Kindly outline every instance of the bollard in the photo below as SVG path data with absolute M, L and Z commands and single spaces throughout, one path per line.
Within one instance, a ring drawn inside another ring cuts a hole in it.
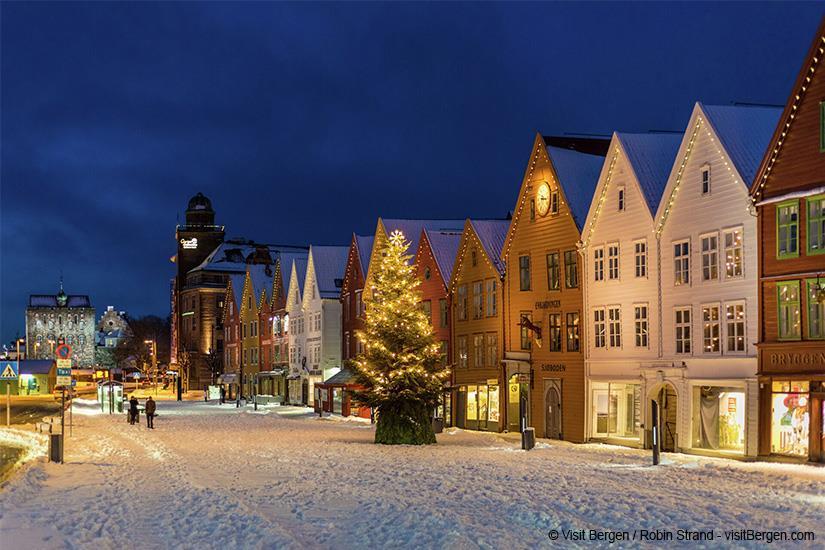
M 63 464 L 63 433 L 53 433 L 49 435 L 49 461 Z
M 522 432 L 522 449 L 529 451 L 535 447 L 535 429 L 532 427 L 526 427 Z

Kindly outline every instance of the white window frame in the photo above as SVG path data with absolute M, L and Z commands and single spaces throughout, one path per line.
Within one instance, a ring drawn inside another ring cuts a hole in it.
M 608 338 L 609 348 L 622 349 L 622 323 L 621 306 L 617 305 L 611 305 L 607 307 Z
M 634 241 L 633 240 L 634 262 L 634 273 L 636 278 L 648 278 L 648 268 L 647 239 L 639 239 Z M 639 245 L 642 245 L 643 251 L 639 253 Z M 642 269 L 642 273 L 640 275 L 640 265 Z
M 748 347 L 747 300 L 733 300 L 731 301 L 726 301 L 723 306 L 724 315 L 723 319 L 724 323 L 724 344 L 723 349 L 725 354 L 730 355 L 747 355 Z M 742 307 L 742 318 L 741 323 L 742 327 L 742 331 L 741 335 L 733 335 L 736 337 L 741 337 L 743 342 L 742 350 L 730 350 L 728 346 L 730 336 L 730 324 L 737 324 L 735 321 L 731 323 L 727 311 L 729 307 Z
M 649 349 L 650 343 L 650 307 L 648 303 L 633 303 L 633 310 L 634 334 L 634 347 L 638 348 Z M 640 308 L 644 308 L 644 317 L 637 316 L 637 310 Z M 642 338 L 644 342 L 643 344 L 638 343 L 640 338 Z
M 712 194 L 712 180 L 711 165 L 708 163 L 706 163 L 701 166 L 699 174 L 700 174 L 700 196 L 707 196 Z M 707 192 L 704 188 L 705 180 L 705 175 L 707 175 Z
M 626 211 L 626 201 L 627 197 L 626 190 L 624 186 L 617 186 L 617 211 L 622 212 Z
M 722 316 L 722 309 L 719 302 L 701 303 L 702 342 L 702 346 L 701 351 L 703 355 L 712 355 L 717 356 L 722 354 L 724 337 L 723 333 Z M 716 326 L 716 350 L 712 350 L 713 342 L 713 327 Z M 711 317 L 706 320 L 706 312 L 711 313 Z M 716 318 L 713 319 L 712 314 L 715 310 Z
M 725 264 L 724 277 L 726 280 L 733 279 L 740 279 L 744 278 L 745 265 L 744 246 L 744 230 L 742 226 L 738 226 L 727 228 L 722 230 L 721 247 L 724 253 Z M 734 251 L 738 248 L 740 251 L 740 274 L 728 275 L 728 250 Z M 727 247 L 727 236 L 735 234 L 738 232 L 740 236 L 740 241 L 738 246 Z
M 704 282 L 718 281 L 720 278 L 720 245 L 719 232 L 716 231 L 712 232 L 704 233 L 699 236 L 699 242 L 701 281 Z M 709 260 L 708 269 L 712 269 L 715 265 L 716 275 L 706 278 L 705 269 L 705 260 L 706 256 Z M 715 239 L 715 248 L 710 249 L 706 252 L 704 249 L 704 243 L 705 239 Z M 715 264 L 709 261 L 715 257 Z
M 593 248 L 593 261 L 594 277 L 594 281 L 599 282 L 604 282 L 604 264 L 605 260 L 604 255 L 605 251 L 603 246 Z
M 620 245 L 618 241 L 607 245 L 608 255 L 608 280 L 621 280 L 620 263 Z M 615 249 L 615 256 L 610 253 Z M 615 262 L 615 274 L 614 271 L 614 260 Z
M 602 307 L 592 309 L 593 329 L 594 340 L 593 343 L 596 349 L 607 349 L 607 332 L 606 309 Z
M 694 347 L 692 344 L 692 329 L 694 317 L 692 313 L 692 306 L 677 306 L 673 308 L 674 318 L 674 353 L 678 355 L 692 355 Z M 689 312 L 689 321 L 685 324 L 684 319 L 680 323 L 677 318 L 679 312 L 683 312 L 685 311 Z M 679 331 L 678 328 L 687 328 L 688 337 L 684 339 L 684 334 L 681 340 L 678 335 Z M 687 342 L 689 348 L 686 352 L 683 344 L 682 351 L 679 351 L 679 343 Z
M 686 239 L 680 239 L 672 242 L 671 247 L 673 251 L 674 281 L 674 286 L 690 286 L 692 277 L 691 276 L 691 244 L 690 237 Z M 686 256 L 680 256 L 677 258 L 675 251 L 676 246 L 681 246 L 687 244 L 687 252 Z M 676 268 L 676 261 L 683 262 L 687 262 L 685 267 Z M 677 276 L 679 273 L 683 273 L 682 277 Z

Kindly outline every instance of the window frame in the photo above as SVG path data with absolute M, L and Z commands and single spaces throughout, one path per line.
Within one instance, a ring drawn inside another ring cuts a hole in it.
M 810 237 L 811 233 L 811 227 L 810 206 L 813 201 L 825 201 L 825 194 L 819 194 L 810 197 L 806 197 L 805 204 L 805 218 L 806 240 L 806 251 L 807 255 L 816 255 L 825 254 L 825 229 L 820 237 L 820 248 L 815 250 L 811 248 L 811 241 Z M 821 211 L 820 216 L 817 218 L 820 222 L 820 226 L 825 225 L 825 205 Z M 821 104 L 825 105 L 825 101 Z
M 594 282 L 604 282 L 604 266 L 605 258 L 604 251 L 604 246 L 600 246 L 598 247 L 594 247 L 593 252 L 593 262 L 594 278 Z M 597 253 L 601 253 L 599 258 L 597 257 Z
M 519 255 L 518 266 L 519 264 L 519 290 L 523 292 L 527 292 L 532 290 L 531 258 L 529 254 L 524 255 Z M 527 281 L 527 285 L 525 289 L 525 284 L 524 274 L 526 270 Z M 521 261 L 526 259 L 526 269 Z
M 691 272 L 691 239 L 689 238 L 672 241 L 671 245 L 673 250 L 674 282 L 674 286 L 690 286 L 692 281 Z M 676 261 L 688 261 L 684 270 L 686 277 L 678 278 L 677 275 L 677 271 L 682 271 L 676 269 Z M 686 255 L 677 257 L 675 249 L 676 246 L 681 246 L 683 245 L 687 245 L 687 250 Z
M 805 330 L 808 339 L 816 341 L 825 340 L 825 305 L 821 305 L 811 299 L 811 288 L 816 287 L 818 283 L 817 279 L 805 279 L 805 290 L 806 306 L 805 311 L 806 315 Z M 814 304 L 823 310 L 820 313 L 820 322 L 822 326 L 822 335 L 817 335 L 815 336 L 811 334 L 811 309 Z
M 622 322 L 621 305 L 611 305 L 607 307 L 608 339 L 610 349 L 622 349 L 623 345 L 622 332 Z M 616 318 L 613 317 L 614 312 L 616 312 Z M 614 333 L 614 328 L 616 329 Z
M 701 303 L 702 342 L 702 346 L 701 350 L 703 355 L 709 355 L 713 356 L 722 355 L 723 347 L 723 332 L 721 306 L 719 302 Z M 706 348 L 709 340 L 712 346 L 713 332 L 712 332 L 714 325 L 716 328 L 716 350 Z M 716 315 L 715 321 L 713 318 L 707 319 L 705 317 L 706 311 L 715 311 Z M 709 327 L 711 331 L 708 337 L 708 331 Z
M 530 330 L 526 327 L 520 324 L 519 329 L 520 327 L 520 350 L 525 351 L 532 351 L 532 341 L 530 335 Z M 520 311 L 519 314 L 519 323 L 523 317 L 527 317 L 532 323 L 532 312 L 526 311 Z
M 747 304 L 746 300 L 732 300 L 727 301 L 723 304 L 724 316 L 724 327 L 725 331 L 724 335 L 725 343 L 723 350 L 725 355 L 743 355 L 747 354 L 748 348 L 748 325 Z M 728 317 L 728 308 L 741 306 L 743 317 L 741 322 L 742 326 L 743 350 L 733 350 L 729 349 L 729 340 L 731 336 L 730 329 L 730 325 L 738 322 L 735 318 L 732 323 Z
M 497 317 L 497 288 L 498 286 L 496 278 L 489 278 L 484 281 L 485 298 L 484 296 L 485 308 L 485 316 L 488 318 Z
M 577 257 L 578 253 L 576 250 L 569 250 L 564 252 L 565 288 L 569 289 L 578 288 L 579 285 Z M 572 262 L 568 262 L 568 258 L 572 258 Z M 572 279 L 574 284 L 570 285 Z
M 798 198 L 778 203 L 775 207 L 776 245 L 776 259 L 780 260 L 792 258 L 796 258 L 799 256 L 800 224 L 800 211 Z M 795 224 L 780 224 L 780 209 L 792 206 L 796 208 L 796 236 L 794 240 L 795 244 L 795 252 L 790 252 L 780 253 L 780 231 L 781 227 L 789 227 Z
M 593 321 L 594 349 L 607 349 L 607 331 L 606 308 L 602 307 L 598 307 L 592 309 L 593 315 Z
M 472 282 L 472 314 L 471 318 L 474 320 L 478 320 L 484 318 L 484 312 L 485 305 L 483 292 L 484 290 L 484 280 L 477 280 Z
M 777 307 L 776 312 L 777 332 L 776 336 L 778 341 L 797 341 L 801 340 L 802 334 L 802 305 L 799 280 L 791 280 L 787 281 L 778 281 L 776 285 L 776 291 Z M 797 334 L 789 336 L 782 336 L 781 325 L 781 316 L 780 314 L 783 303 L 781 299 L 781 286 L 786 286 L 795 287 L 797 292 L 797 300 L 787 302 L 788 306 L 792 307 L 795 303 L 799 309 L 799 329 Z
M 626 190 L 624 186 L 617 186 L 617 212 L 626 212 Z
M 621 249 L 619 242 L 606 244 L 608 263 L 608 280 L 615 281 L 621 280 L 621 265 L 620 261 Z M 615 259 L 615 277 L 613 271 L 613 262 Z M 616 253 L 614 257 L 611 252 L 615 249 Z
M 675 306 L 673 309 L 674 315 L 673 319 L 674 323 L 674 353 L 677 355 L 684 355 L 688 356 L 693 355 L 692 334 L 693 321 L 692 308 L 691 306 Z M 688 311 L 689 321 L 685 322 L 683 316 L 683 320 L 680 323 L 677 318 L 679 312 L 683 313 Z M 680 339 L 678 335 L 679 331 L 678 328 L 687 328 L 687 338 L 683 337 Z M 685 351 L 684 342 L 687 342 L 689 350 Z M 679 346 L 680 340 L 682 343 L 682 351 L 679 351 Z
M 566 350 L 569 352 L 577 352 L 581 351 L 581 321 L 579 311 L 574 312 L 567 312 L 565 315 L 565 328 Z M 575 348 L 571 343 L 575 342 Z
M 633 306 L 634 318 L 634 347 L 638 348 L 649 349 L 650 345 L 650 321 L 649 317 L 650 311 L 649 303 L 634 303 Z M 642 308 L 644 308 L 644 317 L 640 316 L 639 313 Z M 640 344 L 641 340 L 643 340 L 644 344 Z
M 545 254 L 547 275 L 547 289 L 552 292 L 561 291 L 561 257 L 559 251 L 550 251 Z M 555 259 L 554 265 L 551 266 L 551 258 Z M 552 282 L 555 282 L 555 286 L 553 286 Z
M 549 200 L 549 206 L 548 213 L 551 215 L 558 215 L 560 211 L 560 194 L 558 188 L 551 188 Z
M 562 336 L 563 332 L 562 323 L 562 313 L 560 312 L 548 313 L 548 352 L 562 352 L 563 350 Z M 555 324 L 553 320 L 557 321 Z
M 647 239 L 638 239 L 633 241 L 634 261 L 634 273 L 636 278 L 648 278 L 648 268 Z M 643 247 L 641 254 L 639 251 L 639 244 Z M 640 264 L 642 269 L 641 268 L 642 273 L 640 275 Z
M 699 235 L 700 268 L 701 276 L 701 282 L 706 283 L 720 280 L 720 263 L 719 258 L 720 240 L 718 230 Z M 708 269 L 715 268 L 715 276 L 705 278 L 705 260 L 706 256 L 709 258 L 715 258 L 715 263 L 709 264 Z M 704 242 L 706 239 L 710 241 L 715 239 L 715 248 L 709 248 L 707 252 L 704 249 Z
M 724 262 L 725 266 L 724 273 L 724 279 L 726 280 L 741 279 L 745 277 L 745 259 L 744 236 L 744 226 L 737 226 L 723 229 L 721 232 L 721 247 L 724 253 Z M 736 275 L 728 275 L 728 250 L 736 250 L 736 246 L 728 248 L 726 241 L 727 236 L 738 232 L 740 235 L 740 242 L 738 247 L 741 251 L 740 258 L 740 274 Z
M 701 166 L 700 171 L 700 195 L 703 196 L 712 195 L 712 182 L 711 165 L 708 163 L 706 163 Z M 707 185 L 707 191 L 705 188 Z

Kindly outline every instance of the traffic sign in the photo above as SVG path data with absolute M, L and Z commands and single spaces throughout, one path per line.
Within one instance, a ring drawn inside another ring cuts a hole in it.
M 65 344 L 61 344 L 55 349 L 56 357 L 60 359 L 70 359 L 72 353 L 71 346 Z
M 72 365 L 71 359 L 57 359 L 56 362 L 56 366 L 58 370 L 63 369 L 71 369 Z
M 71 386 L 71 368 L 57 367 L 56 386 Z
M 18 363 L 15 361 L 0 361 L 0 380 L 17 380 L 19 375 L 18 368 Z

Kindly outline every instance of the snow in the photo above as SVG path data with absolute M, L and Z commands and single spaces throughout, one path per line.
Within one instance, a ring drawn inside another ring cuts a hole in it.
M 314 415 L 309 409 L 284 406 L 236 409 L 233 404 L 159 402 L 155 431 L 127 424 L 123 415 L 76 415 L 73 437 L 66 439 L 66 465 L 46 463 L 42 457 L 33 459 L 0 490 L 0 539 L 7 548 L 113 548 L 127 545 L 148 548 L 225 548 L 382 547 L 523 548 L 548 544 L 549 529 L 742 529 L 813 530 L 820 544 L 825 532 L 825 468 L 792 464 L 755 463 L 673 454 L 664 454 L 664 465 L 652 467 L 648 452 L 596 444 L 579 445 L 541 440 L 534 451 L 521 451 L 517 437 L 449 429 L 438 436 L 439 445 L 421 447 L 372 445 L 373 427 L 367 423 Z

